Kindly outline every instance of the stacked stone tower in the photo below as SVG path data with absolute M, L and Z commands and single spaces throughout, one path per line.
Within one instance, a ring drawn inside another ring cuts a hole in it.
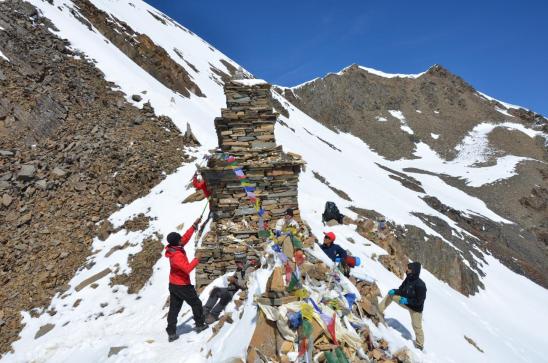
M 286 208 L 294 208 L 296 219 L 300 219 L 297 200 L 298 176 L 303 163 L 299 155 L 282 152 L 282 147 L 276 145 L 274 131 L 277 115 L 273 110 L 271 102 L 271 85 L 255 80 L 241 80 L 227 83 L 224 88 L 228 106 L 221 111 L 222 116 L 215 119 L 215 126 L 219 142 L 219 149 L 212 155 L 206 167 L 199 170 L 212 193 L 210 197 L 210 209 L 214 214 L 210 230 L 203 238 L 202 244 L 199 249 L 202 259 L 197 268 L 196 279 L 198 287 L 206 285 L 219 276 L 234 269 L 234 255 L 238 252 L 245 253 L 249 256 L 257 256 L 264 248 L 264 240 L 259 237 L 259 217 L 253 201 L 249 198 L 234 171 L 235 166 L 230 164 L 225 160 L 228 155 L 233 156 L 236 160 L 237 167 L 242 169 L 254 189 L 254 193 L 265 211 L 263 218 L 266 228 L 284 215 Z

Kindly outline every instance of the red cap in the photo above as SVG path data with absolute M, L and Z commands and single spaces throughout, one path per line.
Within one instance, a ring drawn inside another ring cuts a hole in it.
M 332 232 L 324 232 L 324 235 L 330 239 L 330 240 L 335 241 L 336 237 L 334 233 Z

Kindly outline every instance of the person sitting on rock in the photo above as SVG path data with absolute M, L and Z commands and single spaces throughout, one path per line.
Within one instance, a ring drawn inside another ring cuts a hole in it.
M 379 305 L 379 310 L 383 313 L 390 303 L 394 301 L 400 306 L 409 311 L 411 317 L 412 325 L 416 338 L 414 342 L 415 347 L 422 350 L 424 346 L 424 335 L 422 327 L 422 314 L 427 290 L 424 282 L 419 278 L 421 267 L 420 262 L 413 262 L 408 264 L 406 272 L 407 276 L 398 289 L 391 289 Z
M 280 218 L 276 223 L 274 231 L 275 235 L 278 237 L 292 228 L 296 231 L 298 231 L 300 227 L 298 222 L 294 218 L 294 212 L 292 208 L 288 208 L 285 213 L 284 217 Z
M 213 288 L 204 307 L 204 311 L 206 315 L 206 323 L 211 324 L 216 321 L 221 313 L 232 299 L 238 290 L 246 290 L 246 279 L 258 266 L 257 260 L 253 258 L 246 264 L 246 254 L 235 254 L 236 272 L 228 278 L 228 288 L 217 287 Z
M 339 245 L 334 243 L 336 237 L 333 232 L 324 232 L 324 238 L 323 242 L 320 246 L 323 252 L 334 262 L 340 262 L 344 261 L 347 256 L 347 252 Z
M 324 240 L 320 247 L 325 254 L 334 262 L 338 263 L 340 269 L 345 276 L 348 277 L 350 276 L 350 266 L 348 266 L 347 261 L 349 257 L 347 251 L 343 249 L 340 245 L 334 243 L 336 237 L 333 232 L 324 232 Z
M 185 233 L 182 237 L 178 232 L 170 232 L 167 237 L 168 245 L 166 248 L 165 256 L 170 260 L 169 290 L 170 294 L 170 302 L 167 320 L 168 324 L 166 330 L 167 331 L 169 343 L 179 338 L 176 332 L 177 317 L 181 309 L 183 302 L 187 302 L 191 306 L 196 326 L 195 330 L 199 332 L 207 328 L 204 319 L 202 304 L 193 285 L 191 284 L 190 275 L 191 271 L 195 268 L 199 261 L 195 258 L 189 262 L 184 247 L 188 242 L 201 220 L 200 216 Z

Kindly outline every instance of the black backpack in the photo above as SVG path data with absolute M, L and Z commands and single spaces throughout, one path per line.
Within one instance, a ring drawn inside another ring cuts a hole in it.
M 327 201 L 329 202 L 326 202 L 324 211 L 322 215 L 322 222 L 324 223 L 330 220 L 335 219 L 340 224 L 344 223 L 343 222 L 343 215 L 340 213 L 338 208 L 334 202 L 333 202 Z

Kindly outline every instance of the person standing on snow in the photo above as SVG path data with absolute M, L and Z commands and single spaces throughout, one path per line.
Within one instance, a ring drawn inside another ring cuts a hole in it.
M 191 283 L 189 275 L 199 262 L 196 258 L 189 262 L 184 247 L 188 242 L 201 220 L 200 216 L 185 233 L 182 237 L 178 232 L 170 232 L 167 237 L 168 245 L 166 248 L 165 256 L 170 260 L 169 290 L 170 294 L 170 304 L 167 319 L 168 324 L 166 330 L 169 342 L 179 339 L 176 330 L 177 318 L 182 306 L 183 302 L 187 302 L 191 306 L 195 323 L 195 329 L 198 333 L 208 327 L 205 323 L 202 304 L 193 285 Z
M 413 262 L 408 264 L 406 272 L 407 276 L 398 289 L 391 289 L 379 305 L 380 312 L 383 313 L 390 303 L 394 301 L 400 306 L 409 311 L 412 321 L 412 325 L 416 338 L 414 342 L 415 347 L 422 350 L 424 346 L 424 333 L 422 327 L 422 314 L 427 290 L 424 282 L 419 277 L 421 268 L 421 264 L 417 262 Z

